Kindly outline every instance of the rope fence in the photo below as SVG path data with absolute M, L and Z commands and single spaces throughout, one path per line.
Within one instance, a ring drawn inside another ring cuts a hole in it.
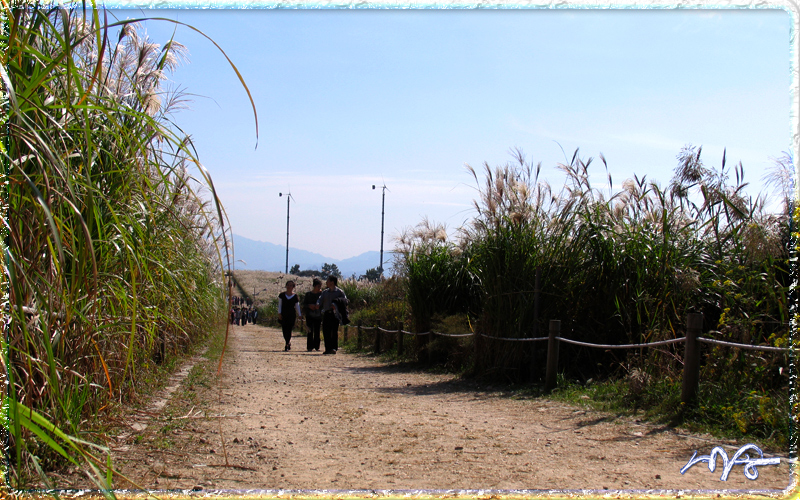
M 529 337 L 515 338 L 493 336 L 481 333 L 449 334 L 435 331 L 421 332 L 412 332 L 400 329 L 396 330 L 390 330 L 375 326 L 360 326 L 363 331 L 377 331 L 388 334 L 403 334 L 413 336 L 420 336 L 431 335 L 455 338 L 469 337 L 477 335 L 483 338 L 512 342 L 546 341 L 550 337 L 527 338 Z M 686 337 L 636 344 L 598 344 L 583 342 L 562 337 L 556 337 L 559 341 L 578 346 L 605 349 L 633 349 L 666 345 L 685 341 Z M 781 352 L 788 353 L 790 348 L 744 344 L 717 340 L 698 336 L 697 341 L 729 347 L 768 352 Z M 709 331 L 709 333 L 722 333 L 717 331 Z
M 671 344 L 685 341 L 686 337 L 640 344 L 608 345 L 610 344 L 595 344 L 582 342 L 564 338 L 562 337 L 556 337 L 557 340 L 570 344 L 588 347 L 607 349 L 631 349 L 656 346 Z M 549 338 L 543 338 L 546 340 Z
M 727 347 L 735 347 L 743 349 L 752 350 L 771 352 L 783 352 L 787 353 L 791 350 L 788 348 L 765 346 L 756 346 L 744 344 L 741 344 L 723 341 L 702 337 L 698 337 L 698 341 L 710 344 L 720 345 Z M 721 333 L 716 331 L 712 331 L 708 333 Z
M 548 341 L 545 388 L 546 392 L 556 387 L 556 374 L 558 362 L 558 346 L 560 342 L 585 347 L 599 349 L 638 349 L 680 343 L 685 343 L 682 395 L 682 401 L 689 402 L 695 399 L 699 382 L 699 342 L 708 344 L 756 351 L 780 353 L 789 353 L 792 349 L 783 347 L 761 346 L 730 342 L 701 337 L 703 318 L 702 314 L 692 313 L 687 316 L 687 332 L 685 337 L 638 344 L 597 344 L 578 341 L 559 336 L 561 320 L 550 320 L 549 336 L 532 338 L 525 337 L 519 338 L 498 337 L 476 332 L 461 334 L 448 334 L 434 331 L 422 332 L 412 332 L 403 330 L 402 326 L 395 330 L 384 329 L 380 325 L 368 327 L 357 324 L 357 348 L 362 349 L 362 331 L 376 331 L 374 349 L 376 354 L 381 353 L 381 334 L 397 334 L 397 353 L 401 356 L 403 349 L 403 337 L 407 335 L 419 337 L 424 336 L 436 336 L 460 338 L 473 336 L 495 340 L 510 342 L 525 342 Z M 347 337 L 347 327 L 345 327 L 345 340 Z M 708 332 L 722 334 L 716 330 Z
M 517 342 L 524 342 L 537 341 L 548 340 L 548 337 L 544 337 L 530 338 L 526 337 L 520 338 L 509 338 L 493 336 L 488 335 L 484 334 L 479 334 L 480 337 L 498 340 Z

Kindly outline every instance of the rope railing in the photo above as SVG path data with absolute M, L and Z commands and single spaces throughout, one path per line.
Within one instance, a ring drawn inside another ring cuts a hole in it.
M 773 352 L 783 352 L 788 353 L 791 348 L 786 348 L 767 346 L 758 346 L 743 344 L 729 342 L 706 338 L 704 337 L 698 337 L 697 340 L 701 342 L 729 347 L 733 347 L 750 350 Z
M 474 333 L 458 334 L 447 334 L 439 332 L 432 331 L 431 334 L 446 337 L 451 337 L 455 338 L 462 337 L 474 336 L 475 334 Z
M 567 343 L 587 347 L 591 347 L 607 349 L 619 349 L 638 348 L 665 345 L 685 341 L 686 337 L 679 338 L 640 344 L 624 344 L 620 345 L 598 344 L 587 343 L 560 337 L 556 337 L 557 340 Z
M 598 344 L 574 340 L 559 336 L 561 322 L 557 320 L 550 320 L 549 336 L 545 337 L 525 338 L 513 338 L 492 336 L 477 332 L 461 334 L 448 334 L 434 331 L 422 332 L 411 332 L 403 330 L 402 326 L 396 330 L 383 329 L 379 326 L 367 327 L 358 325 L 358 347 L 361 348 L 361 330 L 376 331 L 374 348 L 376 353 L 381 353 L 381 333 L 390 334 L 397 334 L 398 354 L 402 353 L 404 335 L 422 336 L 427 335 L 436 335 L 446 337 L 466 337 L 473 336 L 501 341 L 522 342 L 548 341 L 545 390 L 549 391 L 555 388 L 558 362 L 558 346 L 560 342 L 584 347 L 600 349 L 637 349 L 685 342 L 682 393 L 681 398 L 683 402 L 693 401 L 696 397 L 699 381 L 700 353 L 698 342 L 756 351 L 782 353 L 788 353 L 792 348 L 749 345 L 700 337 L 703 319 L 701 314 L 691 313 L 687 316 L 686 337 L 636 344 Z M 708 333 L 723 334 L 716 330 Z
M 545 341 L 550 337 L 543 337 L 529 338 L 525 337 L 517 338 L 492 336 L 480 333 L 450 334 L 435 331 L 419 332 L 411 332 L 400 329 L 396 330 L 390 330 L 375 326 L 370 327 L 362 326 L 362 330 L 369 331 L 375 330 L 389 334 L 395 334 L 399 333 L 413 336 L 434 335 L 455 338 L 467 337 L 477 335 L 481 337 L 496 340 L 515 342 Z M 686 337 L 636 344 L 598 344 L 579 341 L 562 337 L 555 337 L 559 341 L 578 346 L 605 349 L 633 349 L 666 345 L 685 341 Z M 705 343 L 751 350 L 769 352 L 790 352 L 789 348 L 766 346 L 758 346 L 717 340 L 698 336 L 697 340 Z M 708 333 L 722 333 L 717 331 L 711 331 Z
M 422 333 L 412 332 L 406 331 L 401 329 L 400 331 L 399 329 L 399 333 L 415 336 L 428 335 L 433 333 L 431 332 L 420 332 Z M 472 335 L 472 333 L 468 334 L 465 335 Z
M 515 338 L 507 337 L 502 337 L 492 336 L 484 334 L 478 334 L 483 338 L 487 338 L 496 340 L 511 341 L 527 342 L 534 341 L 548 340 L 548 337 L 526 338 L 528 337 L 513 337 Z

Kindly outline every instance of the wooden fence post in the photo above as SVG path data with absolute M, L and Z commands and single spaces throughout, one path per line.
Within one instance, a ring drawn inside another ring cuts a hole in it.
M 391 350 L 393 343 L 394 339 L 391 334 L 387 331 L 388 332 L 383 332 L 381 339 L 381 350 L 384 352 Z M 387 328 L 390 332 L 391 324 L 392 323 L 388 323 Z
M 556 338 L 560 332 L 561 320 L 550 320 L 549 327 L 548 350 L 547 355 L 546 372 L 545 391 L 551 391 L 556 387 L 557 381 L 558 353 L 558 341 Z
M 681 399 L 683 403 L 687 404 L 691 403 L 695 400 L 697 393 L 699 381 L 700 353 L 697 337 L 702 333 L 703 321 L 703 315 L 699 313 L 689 313 L 687 316 L 687 324 L 685 345 L 683 378 Z
M 359 320 L 357 324 L 357 349 L 359 352 L 362 348 L 362 320 Z
M 375 331 L 374 348 L 374 353 L 376 354 L 380 354 L 381 344 L 381 330 L 380 332 L 381 325 L 381 321 L 377 321 L 377 327 Z
M 402 356 L 403 352 L 403 339 L 404 341 L 403 326 L 404 326 L 402 322 L 400 322 L 398 327 L 397 346 L 397 353 L 398 357 Z

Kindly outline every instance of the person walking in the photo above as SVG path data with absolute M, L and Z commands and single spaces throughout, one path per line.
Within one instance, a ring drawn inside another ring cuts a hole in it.
M 322 332 L 325 348 L 324 354 L 335 354 L 338 349 L 338 329 L 340 321 L 337 315 L 336 306 L 334 302 L 338 300 L 341 303 L 347 300 L 345 294 L 338 286 L 338 278 L 335 276 L 328 276 L 326 283 L 327 289 L 322 292 L 317 302 L 322 314 Z
M 251 323 L 255 325 L 257 320 L 258 312 L 257 307 L 256 309 L 255 304 L 252 308 L 251 313 Z
M 320 329 L 322 321 L 322 316 L 320 308 L 317 304 L 322 292 L 322 282 L 318 278 L 314 278 L 312 283 L 313 287 L 312 291 L 306 292 L 303 302 L 304 315 L 308 329 L 307 344 L 307 351 L 315 350 L 319 352 L 320 344 Z
M 297 319 L 301 314 L 299 303 L 299 299 L 294 292 L 295 286 L 294 281 L 289 280 L 286 284 L 286 291 L 279 294 L 278 299 L 278 320 L 282 327 L 283 334 L 285 341 L 285 347 L 284 351 L 289 351 L 291 347 L 291 339 L 292 331 Z

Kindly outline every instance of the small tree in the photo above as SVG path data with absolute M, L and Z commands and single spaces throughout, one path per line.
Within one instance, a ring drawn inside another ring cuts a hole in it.
M 332 264 L 324 263 L 322 267 L 322 271 L 321 272 L 323 277 L 327 279 L 327 277 L 331 276 L 335 276 L 338 278 L 342 277 L 341 273 L 336 264 Z
M 294 264 L 296 265 L 292 266 L 289 273 L 293 275 L 298 275 L 300 272 L 300 268 L 299 264 Z
M 367 270 L 365 274 L 360 277 L 359 279 L 368 281 L 373 282 L 377 282 L 381 280 L 382 273 L 383 269 L 380 267 L 376 268 L 372 268 Z

